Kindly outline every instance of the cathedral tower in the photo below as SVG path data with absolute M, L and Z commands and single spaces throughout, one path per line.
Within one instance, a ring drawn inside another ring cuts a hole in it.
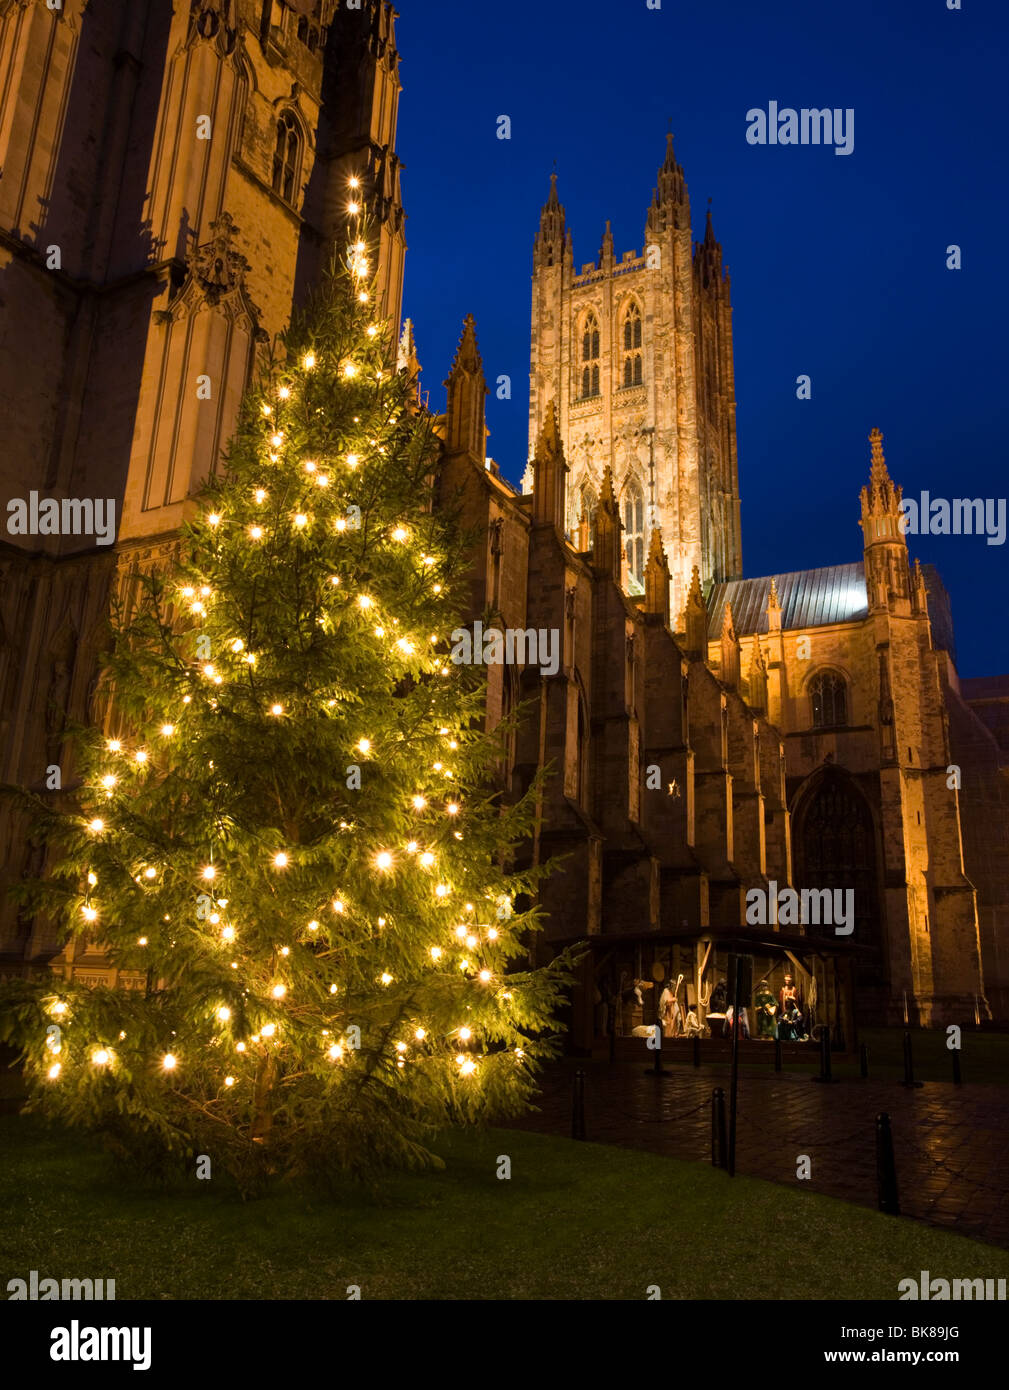
M 608 222 L 597 259 L 575 274 L 572 235 L 558 196 L 555 174 L 540 220 L 533 261 L 529 449 L 532 456 L 552 401 L 556 401 L 561 439 L 568 464 L 567 533 L 575 540 L 583 510 L 593 518 L 606 465 L 611 469 L 619 505 L 630 591 L 643 593 L 651 530 L 658 530 L 669 564 L 673 623 L 682 615 L 695 565 L 704 583 L 738 577 L 741 572 L 740 515 L 736 445 L 730 287 L 708 213 L 704 241 L 692 244 L 688 190 L 670 137 L 646 221 L 644 251 L 627 251 L 617 262 Z
M 158 565 L 169 552 L 201 482 L 218 468 L 261 348 L 273 340 L 344 237 L 351 175 L 376 233 L 378 309 L 398 334 L 405 241 L 395 137 L 400 85 L 392 3 L 370 0 L 352 8 L 335 0 L 137 0 L 126 5 L 112 0 L 0 0 L 0 427 L 7 445 L 0 460 L 0 519 L 11 500 L 40 496 L 114 513 L 105 534 L 0 532 L 0 780 L 54 789 L 52 767 L 71 780 L 62 737 L 67 718 L 86 720 L 111 583 L 123 583 L 134 567 Z M 14 920 L 0 881 L 0 959 L 45 954 L 29 923 Z M 25 873 L 34 856 L 5 809 L 0 811 L 0 856 L 11 879 Z

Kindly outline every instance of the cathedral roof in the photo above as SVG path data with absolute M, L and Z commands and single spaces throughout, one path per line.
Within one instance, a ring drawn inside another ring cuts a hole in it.
M 840 622 L 858 621 L 867 617 L 868 609 L 864 567 L 862 561 L 847 564 L 794 572 L 773 577 L 782 613 L 782 630 L 818 627 Z M 708 597 L 708 640 L 717 641 L 722 633 L 724 605 L 730 603 L 736 635 L 766 633 L 768 629 L 766 610 L 772 582 L 772 576 L 717 583 Z

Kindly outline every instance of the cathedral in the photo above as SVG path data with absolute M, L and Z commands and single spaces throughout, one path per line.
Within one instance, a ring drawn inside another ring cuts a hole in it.
M 743 577 L 730 287 L 710 217 L 694 242 L 688 188 L 670 136 L 645 218 L 643 247 L 616 255 L 608 224 L 596 259 L 575 271 L 573 239 L 553 176 L 533 246 L 528 460 L 507 460 L 514 487 L 487 451 L 485 381 L 474 320 L 466 319 L 435 428 L 443 444 L 438 486 L 482 537 L 470 564 L 471 619 L 507 633 L 553 633 L 558 659 L 547 667 L 518 659 L 488 666 L 488 725 L 516 712 L 501 778 L 516 796 L 548 765 L 529 860 L 558 862 L 541 890 L 544 951 L 588 941 L 567 1018 L 573 1048 L 652 1027 L 671 996 L 683 1019 L 713 1032 L 730 953 L 752 958 L 753 982 L 774 996 L 790 977 L 804 1000 L 804 1022 L 830 1022 L 836 1041 L 853 1044 L 859 1022 L 936 1025 L 1009 1018 L 1008 678 L 958 678 L 950 604 L 938 574 L 910 557 L 900 518 L 901 482 L 913 485 L 913 460 L 887 460 L 878 427 L 851 466 L 853 520 L 861 522 L 862 551 L 819 569 Z M 4 498 L 95 496 L 115 502 L 116 542 L 104 548 L 81 534 L 0 536 L 0 780 L 44 789 L 53 766 L 73 785 L 62 733 L 91 710 L 103 613 L 137 567 L 165 563 L 202 478 L 219 467 L 242 393 L 339 237 L 347 175 L 359 174 L 379 233 L 378 288 L 385 316 L 400 326 L 406 236 L 395 137 L 400 83 L 392 6 L 384 0 L 186 0 L 171 7 L 96 0 L 0 0 L 0 399 L 5 416 Z M 98 946 L 78 958 L 5 898 L 0 911 L 0 971 L 116 981 Z M 6 882 L 39 872 L 45 852 L 4 809 L 0 826 Z M 850 904 L 838 921 L 786 912 L 789 898 Z M 412 323 L 400 340 L 400 366 L 418 371 Z

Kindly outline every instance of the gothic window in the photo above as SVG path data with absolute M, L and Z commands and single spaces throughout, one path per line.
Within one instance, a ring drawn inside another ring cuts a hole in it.
M 588 522 L 589 529 L 588 548 L 592 549 L 597 505 L 596 495 L 591 485 L 586 480 L 579 488 L 569 490 L 568 512 L 568 533 L 574 543 L 579 541 L 581 521 L 583 514 Z
M 276 142 L 273 166 L 272 188 L 289 204 L 294 205 L 300 160 L 301 139 L 294 116 L 289 112 L 284 112 L 278 120 Z
M 581 398 L 599 395 L 599 370 L 600 338 L 598 321 L 594 313 L 590 311 L 584 322 L 582 335 L 581 350 L 582 363 Z
M 632 478 L 627 483 L 624 494 L 624 532 L 625 550 L 631 581 L 643 591 L 645 552 L 644 521 L 644 505 L 642 489 L 637 480 Z
M 297 36 L 299 41 L 307 45 L 308 41 L 309 23 L 307 17 L 301 16 L 298 21 Z
M 846 683 L 843 677 L 832 671 L 824 671 L 814 676 L 810 683 L 809 690 L 813 728 L 829 728 L 846 725 L 847 721 Z
M 622 386 L 627 387 L 641 384 L 643 379 L 642 370 L 642 323 L 640 306 L 633 300 L 625 311 L 623 322 L 623 347 Z

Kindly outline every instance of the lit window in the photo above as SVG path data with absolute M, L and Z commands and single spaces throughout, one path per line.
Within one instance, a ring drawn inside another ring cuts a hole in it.
M 827 728 L 845 725 L 847 721 L 846 694 L 846 684 L 843 678 L 835 672 L 825 671 L 814 676 L 810 683 L 809 690 L 811 706 L 812 724 L 814 728 Z

